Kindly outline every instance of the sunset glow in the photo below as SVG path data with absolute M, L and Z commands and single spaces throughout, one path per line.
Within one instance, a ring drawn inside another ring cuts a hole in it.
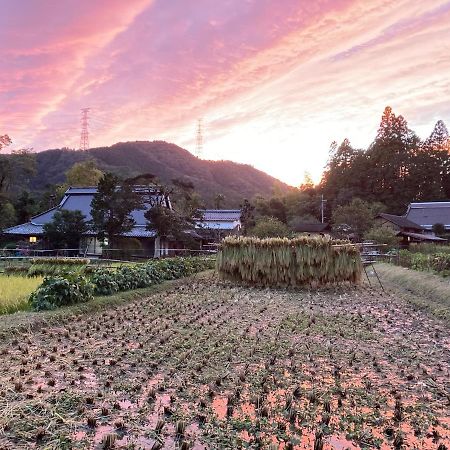
M 450 2 L 441 0 L 323 0 L 310 2 L 295 0 L 127 0 L 63 1 L 29 0 L 26 8 L 18 0 L 0 0 L 0 132 L 11 135 L 14 148 L 33 147 L 36 151 L 62 147 L 79 148 L 80 108 L 91 107 L 90 147 L 114 144 L 119 141 L 164 139 L 194 152 L 196 120 L 202 116 L 204 125 L 204 159 L 227 159 L 250 164 L 292 185 L 299 185 L 306 170 L 318 181 L 326 161 L 330 142 L 348 137 L 356 147 L 365 147 L 373 140 L 383 108 L 389 104 L 396 113 L 404 115 L 410 126 L 424 139 L 439 118 L 450 123 Z

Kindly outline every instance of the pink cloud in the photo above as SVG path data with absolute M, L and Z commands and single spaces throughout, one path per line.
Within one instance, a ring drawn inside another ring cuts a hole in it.
M 196 118 L 205 117 L 205 151 L 209 157 L 234 159 L 251 163 L 293 183 L 301 181 L 305 168 L 318 176 L 325 161 L 329 141 L 348 136 L 363 147 L 371 140 L 383 107 L 389 103 L 411 120 L 411 124 L 424 133 L 436 117 L 448 119 L 449 109 L 441 100 L 450 93 L 449 69 L 450 3 L 440 0 L 421 1 L 417 0 L 324 0 L 313 2 L 262 0 L 233 0 L 218 2 L 207 0 L 184 0 L 68 2 L 32 1 L 27 9 L 9 0 L 10 18 L 0 28 L 0 55 L 10 63 L 8 73 L 0 76 L 0 117 L 17 143 L 38 148 L 78 145 L 79 108 L 92 106 L 92 145 L 104 145 L 126 140 L 164 138 L 192 148 Z M 296 161 L 286 168 L 285 160 Z M 279 156 L 274 162 L 273 147 Z

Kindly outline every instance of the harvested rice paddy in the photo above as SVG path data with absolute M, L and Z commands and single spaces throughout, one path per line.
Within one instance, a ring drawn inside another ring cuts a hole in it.
M 450 439 L 450 331 L 447 324 L 408 303 L 403 297 L 364 287 L 330 289 L 313 292 L 297 290 L 256 289 L 220 282 L 212 275 L 202 275 L 170 287 L 167 291 L 88 315 L 68 316 L 57 325 L 15 335 L 0 344 L 0 449 L 54 448 L 201 449 L 358 449 L 362 448 L 401 449 L 444 449 Z

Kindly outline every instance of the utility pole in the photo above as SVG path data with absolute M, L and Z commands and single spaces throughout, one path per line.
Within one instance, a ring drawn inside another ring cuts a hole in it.
M 81 125 L 80 146 L 80 150 L 84 151 L 89 149 L 89 138 L 88 121 L 89 119 L 88 114 L 90 110 L 90 108 L 82 108 L 81 111 Z
M 196 141 L 196 156 L 201 159 L 203 152 L 203 140 L 202 121 L 202 117 L 197 120 Z
M 327 201 L 326 199 L 325 201 L 323 194 L 321 196 L 321 223 L 324 223 L 324 206 Z

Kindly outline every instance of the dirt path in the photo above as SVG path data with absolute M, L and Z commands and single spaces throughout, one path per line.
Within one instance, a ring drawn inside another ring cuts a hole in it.
M 211 275 L 174 286 L 167 291 L 87 315 L 69 316 L 48 328 L 25 332 L 0 343 L 0 449 L 39 448 L 166 448 L 271 448 L 320 449 L 374 448 L 435 449 L 450 442 L 450 331 L 446 323 L 423 312 L 400 297 L 361 287 L 354 290 L 338 289 L 318 292 L 249 289 L 218 282 Z

